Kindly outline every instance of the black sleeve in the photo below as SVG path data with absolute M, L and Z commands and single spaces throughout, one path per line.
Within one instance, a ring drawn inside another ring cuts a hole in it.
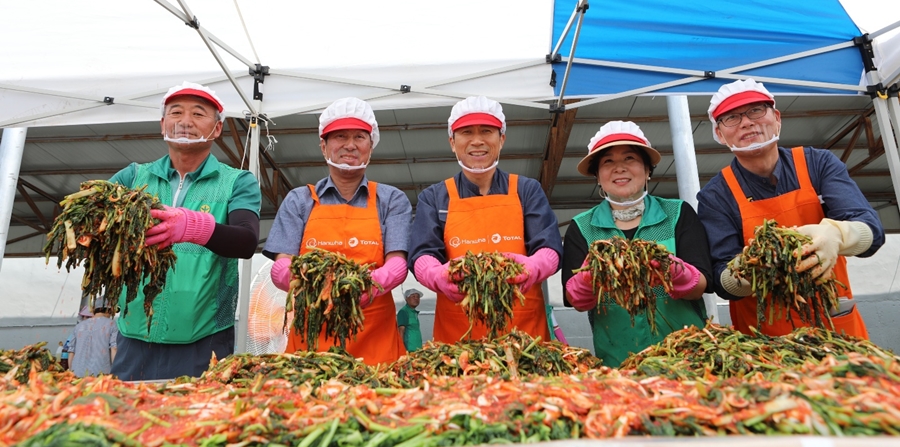
M 216 224 L 214 231 L 205 247 L 217 255 L 229 258 L 236 258 L 249 259 L 255 254 L 258 243 L 259 233 L 259 217 L 251 210 L 239 209 L 228 213 L 228 224 Z
M 567 282 L 573 275 L 573 270 L 581 267 L 588 254 L 588 245 L 577 224 L 570 222 L 566 231 L 563 246 L 563 255 L 561 265 L 561 276 L 564 305 L 567 307 L 573 307 L 567 300 L 565 290 L 565 286 Z
M 676 256 L 695 267 L 706 277 L 707 283 L 705 293 L 712 293 L 713 289 L 712 270 L 712 264 L 706 232 L 695 211 L 688 203 L 682 202 L 680 217 L 676 223 L 675 232 Z

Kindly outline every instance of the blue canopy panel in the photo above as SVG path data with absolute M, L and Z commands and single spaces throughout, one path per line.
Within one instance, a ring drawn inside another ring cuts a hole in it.
M 704 71 L 717 71 L 846 42 L 862 34 L 837 0 L 806 1 L 756 0 L 741 3 L 718 0 L 690 0 L 675 2 L 671 0 L 609 1 L 594 0 L 586 13 L 575 52 L 576 58 Z M 864 68 L 859 51 L 854 46 L 839 50 L 745 71 L 738 74 L 853 85 L 859 85 Z M 565 96 L 587 96 L 613 94 L 685 78 L 685 75 L 577 64 L 573 64 L 565 92 Z M 556 0 L 554 8 L 553 46 L 559 38 L 575 7 L 577 0 Z M 714 93 L 721 85 L 733 81 L 726 79 L 708 79 L 656 91 L 686 93 Z M 554 64 L 557 80 L 554 94 L 559 95 L 567 60 L 577 23 L 577 16 L 560 50 L 563 62 Z M 851 93 L 843 90 L 803 87 L 767 83 L 766 87 L 774 93 Z

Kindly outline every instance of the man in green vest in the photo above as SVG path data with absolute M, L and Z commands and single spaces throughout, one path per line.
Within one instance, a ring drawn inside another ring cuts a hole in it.
M 405 346 L 407 351 L 411 352 L 422 348 L 422 336 L 418 316 L 419 312 L 416 309 L 420 302 L 422 293 L 415 288 L 404 291 L 404 296 L 407 304 L 399 310 L 397 317 L 398 327 Z
M 238 258 L 249 259 L 255 253 L 258 242 L 261 195 L 257 180 L 251 173 L 222 164 L 210 153 L 213 142 L 222 132 L 224 117 L 223 103 L 211 89 L 198 84 L 185 82 L 170 89 L 162 100 L 161 134 L 168 147 L 168 155 L 149 163 L 133 163 L 115 174 L 110 180 L 133 188 L 146 186 L 146 191 L 158 197 L 166 210 L 152 210 L 151 214 L 158 223 L 146 232 L 146 246 L 172 246 L 177 256 L 176 265 L 168 273 L 164 289 L 152 302 L 152 324 L 148 328 L 142 289 L 118 321 L 117 353 L 110 373 L 125 381 L 169 379 L 181 376 L 199 376 L 206 370 L 213 354 L 220 359 L 233 353 L 235 340 L 234 322 L 238 295 Z M 118 305 L 126 308 L 125 290 Z

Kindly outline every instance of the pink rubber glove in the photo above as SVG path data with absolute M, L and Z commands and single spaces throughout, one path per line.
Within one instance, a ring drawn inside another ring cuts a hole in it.
M 670 260 L 669 273 L 672 284 L 672 290 L 670 296 L 675 299 L 679 299 L 685 296 L 696 287 L 700 279 L 701 274 L 697 268 L 675 256 L 670 254 Z
M 270 276 L 273 283 L 278 289 L 285 291 L 289 291 L 292 277 L 290 267 L 292 259 L 289 256 L 275 261 L 270 271 Z
M 165 206 L 165 210 L 151 209 L 151 216 L 161 221 L 146 231 L 145 245 L 149 246 L 158 244 L 158 248 L 165 248 L 175 243 L 188 242 L 204 245 L 208 242 L 214 230 L 216 222 L 211 214 L 191 210 L 184 208 L 176 208 Z
M 569 295 L 569 302 L 576 310 L 585 311 L 592 309 L 597 305 L 597 297 L 593 292 L 591 272 L 587 271 L 575 273 L 566 283 L 566 290 Z M 587 260 L 583 265 L 587 265 Z
M 526 256 L 513 253 L 503 253 L 504 256 L 521 264 L 525 267 L 525 272 L 512 279 L 510 282 L 514 284 L 519 284 L 520 290 L 524 293 L 528 291 L 533 286 L 540 283 L 552 275 L 558 270 L 559 264 L 559 257 L 556 251 L 550 248 L 544 248 L 540 249 L 531 256 Z
M 435 257 L 428 255 L 423 255 L 418 258 L 414 265 L 414 273 L 417 280 L 425 286 L 434 291 L 439 292 L 445 295 L 453 302 L 459 302 L 466 296 L 459 292 L 457 285 L 451 282 L 449 279 L 448 263 L 442 264 Z
M 554 328 L 554 332 L 558 341 L 566 345 L 568 345 L 567 339 L 565 337 L 560 327 L 559 328 L 558 326 Z
M 390 291 L 400 285 L 406 278 L 408 274 L 407 264 L 404 258 L 400 256 L 396 256 L 387 260 L 383 266 L 372 271 L 371 275 L 372 279 L 376 286 L 364 293 L 360 298 L 360 304 L 363 309 L 372 303 L 374 297 Z

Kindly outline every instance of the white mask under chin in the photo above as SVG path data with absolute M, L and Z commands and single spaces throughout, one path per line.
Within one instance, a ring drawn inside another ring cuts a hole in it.
M 779 135 L 774 135 L 772 138 L 764 142 L 754 143 L 748 146 L 739 148 L 739 147 L 732 145 L 730 148 L 732 152 L 740 152 L 751 151 L 763 148 L 779 140 Z
M 180 144 L 188 144 L 203 143 L 207 142 L 209 137 L 215 132 L 215 126 L 210 133 L 205 137 L 201 136 L 200 138 L 192 139 L 193 138 L 183 137 L 173 138 L 169 136 L 167 131 L 164 135 L 164 141 L 169 142 Z M 182 133 L 179 129 L 180 125 L 176 124 L 173 130 L 177 134 Z
M 471 168 L 464 165 L 462 161 L 457 158 L 458 162 L 461 168 L 466 171 L 473 174 L 481 174 L 489 171 L 493 169 L 498 165 L 499 161 L 499 155 L 496 160 L 488 167 L 482 168 Z
M 326 163 L 330 166 L 334 167 L 341 170 L 352 171 L 366 169 L 368 162 L 356 166 L 352 166 L 348 164 L 344 163 L 335 163 L 329 158 L 325 156 Z M 371 162 L 371 155 L 370 160 Z
M 630 207 L 635 205 L 643 201 L 647 194 L 647 190 L 644 190 L 640 197 L 632 200 L 623 202 L 619 202 L 611 198 L 610 194 L 605 194 L 605 200 L 612 204 L 623 207 Z

